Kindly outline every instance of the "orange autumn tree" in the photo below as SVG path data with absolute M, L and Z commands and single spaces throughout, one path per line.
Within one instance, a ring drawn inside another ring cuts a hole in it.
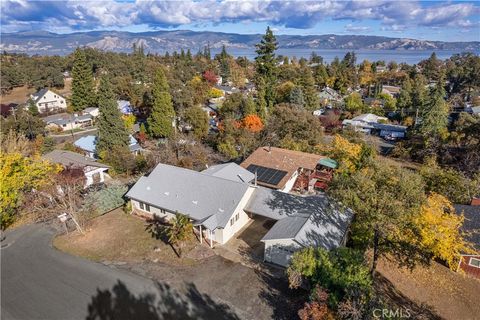
M 448 264 L 451 269 L 455 268 L 461 253 L 468 253 L 472 251 L 472 245 L 463 239 L 463 235 L 460 229 L 463 223 L 464 219 L 463 215 L 458 215 L 454 213 L 454 208 L 448 199 L 441 195 L 436 193 L 432 193 L 428 197 L 425 204 L 423 204 L 420 211 L 420 215 L 416 217 L 415 222 L 420 226 L 421 244 L 437 258 L 444 260 Z
M 242 122 L 242 126 L 252 133 L 256 133 L 261 131 L 264 127 L 264 125 L 260 117 L 256 115 L 252 114 L 250 114 L 243 118 Z

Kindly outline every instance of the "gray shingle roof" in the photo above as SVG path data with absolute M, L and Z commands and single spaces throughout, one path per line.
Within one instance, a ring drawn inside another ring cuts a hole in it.
M 159 164 L 148 176 L 141 177 L 135 185 L 130 189 L 126 195 L 129 198 L 135 199 L 172 212 L 179 212 L 187 215 L 198 222 L 205 221 L 203 224 L 212 230 L 218 227 L 224 227 L 249 188 L 249 184 L 237 182 L 182 168 L 163 164 Z
M 304 197 L 285 193 L 269 189 L 259 187 L 255 191 L 245 210 L 245 211 L 278 220 L 275 224 L 264 237 L 262 241 L 269 240 L 292 239 L 303 246 L 321 246 L 327 249 L 338 247 L 342 241 L 353 217 L 352 210 L 343 209 L 326 196 L 322 195 Z
M 255 179 L 255 175 L 254 174 L 240 166 L 234 163 L 226 163 L 212 166 L 202 171 L 202 173 L 234 181 L 241 182 L 249 182 Z
M 39 100 L 40 99 L 47 93 L 49 89 L 48 88 L 44 88 L 40 90 L 33 94 L 32 94 L 34 102 L 37 103 Z
M 101 168 L 109 168 L 109 166 L 98 162 L 90 158 L 74 152 L 63 150 L 54 150 L 44 155 L 43 154 L 43 158 L 52 162 L 60 164 L 66 167 L 82 168 L 86 166 L 89 166 Z
M 464 223 L 462 227 L 462 231 L 470 233 L 467 237 L 467 240 L 473 243 L 476 249 L 480 251 L 480 206 L 464 205 L 455 204 L 454 207 L 457 214 L 463 213 L 465 218 Z

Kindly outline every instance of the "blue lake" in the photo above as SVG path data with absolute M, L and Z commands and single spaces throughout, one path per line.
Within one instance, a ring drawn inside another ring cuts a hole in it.
M 370 50 L 363 49 L 359 50 L 335 49 L 322 49 L 318 50 L 312 49 L 277 49 L 277 55 L 282 55 L 290 57 L 305 58 L 309 58 L 312 52 L 316 52 L 320 56 L 322 56 L 325 62 L 329 63 L 336 57 L 343 58 L 348 51 L 354 51 L 357 56 L 357 63 L 359 63 L 366 59 L 370 61 L 376 61 L 383 60 L 386 62 L 394 61 L 398 63 L 416 64 L 422 60 L 427 59 L 435 50 Z M 254 49 L 248 49 L 228 48 L 227 52 L 235 57 L 244 56 L 251 60 L 255 58 L 256 54 Z M 435 52 L 438 58 L 443 60 L 448 58 L 457 53 L 461 53 L 461 51 L 449 50 L 439 50 Z M 212 49 L 212 54 L 216 54 L 220 52 L 220 50 Z M 479 54 L 480 52 L 476 52 L 474 53 Z

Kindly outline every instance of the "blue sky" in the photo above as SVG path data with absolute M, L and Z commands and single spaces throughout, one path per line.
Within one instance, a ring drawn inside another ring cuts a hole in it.
M 186 29 L 200 31 L 214 31 L 244 33 L 262 33 L 269 24 L 277 34 L 296 34 L 303 35 L 332 33 L 339 34 L 359 34 L 450 41 L 480 41 L 480 1 L 415 1 L 369 0 L 347 1 L 224 1 L 218 0 L 196 1 L 155 1 L 147 0 L 135 1 L 95 0 L 73 1 L 47 1 L 1 0 L 1 32 L 9 32 L 39 30 L 62 33 L 97 30 L 117 30 L 137 32 L 155 30 L 165 30 Z

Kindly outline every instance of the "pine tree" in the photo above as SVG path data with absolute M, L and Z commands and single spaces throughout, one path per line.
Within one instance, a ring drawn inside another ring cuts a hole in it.
M 257 112 L 256 109 L 255 103 L 252 97 L 250 95 L 242 100 L 242 111 L 243 117 L 245 117 L 249 115 L 256 115 Z
M 300 83 L 301 85 L 304 98 L 305 102 L 305 109 L 312 111 L 318 109 L 320 103 L 318 94 L 315 85 L 315 80 L 309 68 L 304 68 L 301 73 Z
M 267 102 L 265 96 L 266 95 L 265 88 L 265 82 L 263 78 L 260 78 L 257 84 L 257 113 L 261 118 L 261 119 L 265 121 L 267 117 Z
M 411 108 L 412 106 L 412 87 L 411 82 L 408 78 L 407 80 L 405 80 L 400 91 L 399 96 L 397 100 L 397 106 L 400 110 L 402 118 L 403 117 L 405 116 L 405 111 Z
M 116 98 L 111 83 L 106 77 L 101 77 L 98 95 L 99 111 L 99 116 L 97 121 L 98 133 L 98 138 L 96 148 L 96 152 L 102 158 L 104 158 L 108 155 L 118 151 L 127 149 L 129 144 L 129 136 L 117 105 Z
M 146 82 L 146 70 L 144 48 L 142 43 L 138 47 L 134 42 L 133 47 L 133 61 L 134 65 L 133 68 L 132 75 L 135 81 L 142 83 L 142 84 Z
M 220 70 L 220 75 L 222 78 L 222 83 L 226 83 L 230 76 L 229 56 L 226 50 L 225 44 L 224 46 L 223 44 L 222 49 L 222 50 L 219 56 Z
M 77 48 L 74 53 L 74 59 L 72 71 L 72 91 L 71 102 L 74 111 L 81 111 L 88 107 L 93 107 L 96 105 L 96 101 L 92 69 L 91 65 L 87 61 L 84 50 Z
M 445 91 L 443 87 L 443 79 L 440 79 L 436 86 L 430 91 L 427 102 L 424 107 L 422 114 L 422 121 L 418 128 L 420 133 L 426 138 L 437 137 L 439 136 L 447 130 L 449 110 L 448 106 L 444 98 L 445 96 Z
M 275 96 L 276 68 L 276 64 L 275 51 L 277 48 L 278 44 L 275 37 L 273 33 L 269 27 L 267 27 L 267 30 L 260 43 L 256 45 L 257 51 L 256 49 L 257 57 L 255 57 L 257 74 L 259 78 L 263 78 L 265 82 L 265 99 L 268 109 L 272 108 L 275 101 Z M 258 79 L 257 84 L 258 86 Z
M 165 75 L 162 69 L 158 69 L 155 76 L 152 92 L 153 100 L 153 104 L 151 113 L 148 119 L 148 127 L 149 133 L 153 138 L 170 137 L 173 133 L 173 125 L 175 117 L 175 112 L 173 107 L 172 98 L 169 92 L 169 86 Z
M 289 98 L 289 102 L 292 104 L 297 105 L 295 106 L 305 107 L 305 101 L 303 91 L 301 87 L 296 86 L 293 89 L 290 93 Z

